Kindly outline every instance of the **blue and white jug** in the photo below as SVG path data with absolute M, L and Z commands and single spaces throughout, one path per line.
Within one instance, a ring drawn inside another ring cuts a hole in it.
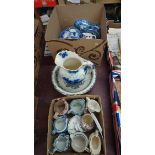
M 87 74 L 90 74 L 94 68 L 94 64 L 90 61 L 86 60 L 82 58 L 78 55 L 75 53 L 71 51 L 64 50 L 64 51 L 59 52 L 56 56 L 55 60 L 55 64 L 60 67 L 58 75 L 59 77 L 60 83 L 64 83 L 66 86 L 67 87 L 71 87 L 75 88 L 80 85 L 83 84 L 85 78 Z

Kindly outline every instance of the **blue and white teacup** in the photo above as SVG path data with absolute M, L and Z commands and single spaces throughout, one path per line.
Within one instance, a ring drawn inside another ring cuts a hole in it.
M 70 145 L 70 142 L 69 135 L 65 135 L 64 133 L 62 134 L 61 134 L 54 140 L 53 147 L 54 147 L 52 151 L 48 151 L 51 153 L 49 154 L 54 154 L 57 150 L 59 152 L 63 152 L 67 151 Z
M 84 113 L 85 107 L 85 100 L 83 99 L 75 99 L 71 101 L 70 106 L 70 111 L 69 109 L 68 114 L 72 113 L 74 115 L 82 115 Z
M 61 117 L 57 117 L 54 121 L 53 125 L 53 129 L 52 134 L 61 133 L 66 131 L 67 130 L 68 122 L 68 118 L 65 116 L 59 116 Z
M 65 39 L 78 39 L 82 38 L 82 34 L 78 29 L 74 27 L 71 27 L 66 29 L 60 33 L 60 38 Z

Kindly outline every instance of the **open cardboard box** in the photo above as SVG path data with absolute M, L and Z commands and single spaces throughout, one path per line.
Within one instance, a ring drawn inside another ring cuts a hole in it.
M 104 4 L 85 4 L 81 5 L 59 5 L 54 8 L 49 20 L 45 36 L 46 43 L 47 41 L 48 49 L 51 51 L 53 59 L 54 59 L 57 53 L 62 50 L 66 49 L 75 52 L 81 56 L 82 57 L 93 62 L 98 65 L 101 63 L 102 57 L 104 53 L 104 49 L 106 44 L 107 38 L 107 36 L 106 31 L 107 33 L 106 24 L 106 20 Z M 74 22 L 78 19 L 85 19 L 95 24 L 100 24 L 101 26 L 101 39 L 86 39 L 74 40 L 60 39 L 60 32 L 61 32 L 66 28 L 73 26 Z
M 99 113 L 95 113 L 96 116 L 102 128 L 102 133 L 104 138 L 105 136 L 104 120 L 104 116 L 102 106 L 101 98 L 99 96 L 93 95 L 77 95 L 79 96 L 75 96 L 61 97 L 64 99 L 68 102 L 70 103 L 71 100 L 81 98 L 86 99 L 86 97 L 89 97 L 90 99 L 94 99 L 99 103 L 101 108 L 101 112 Z M 49 111 L 48 120 L 48 126 L 47 143 L 47 155 L 49 155 L 48 151 L 53 145 L 54 140 L 56 136 L 55 135 L 51 135 L 53 119 L 54 112 L 53 108 L 54 110 L 53 106 L 56 99 L 52 100 Z M 61 152 L 63 153 L 56 152 L 53 154 L 60 155 L 86 155 L 91 154 L 86 152 L 82 153 L 77 153 L 72 150 L 67 151 L 69 152 Z M 106 155 L 106 144 L 105 137 L 103 140 L 101 137 L 101 143 L 102 143 L 100 155 Z M 92 132 L 93 132 L 96 130 L 94 129 Z

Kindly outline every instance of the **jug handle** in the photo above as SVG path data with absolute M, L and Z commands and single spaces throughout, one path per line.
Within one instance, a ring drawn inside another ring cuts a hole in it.
M 95 69 L 95 65 L 90 61 L 84 60 L 83 65 L 85 68 L 84 69 L 87 74 L 88 71 L 88 73 L 92 72 L 93 69 Z
M 88 147 L 86 147 L 85 150 L 86 152 L 90 153 L 90 151 Z

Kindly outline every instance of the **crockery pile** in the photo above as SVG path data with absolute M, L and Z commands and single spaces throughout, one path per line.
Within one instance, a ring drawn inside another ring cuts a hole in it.
M 102 132 L 102 128 L 94 112 L 98 113 L 102 110 L 99 104 L 96 100 L 86 97 L 86 99 L 74 99 L 70 101 L 72 102 L 68 102 L 64 99 L 57 99 L 54 104 L 54 108 L 53 127 L 51 133 L 55 138 L 53 143 L 53 147 L 49 150 L 49 154 L 53 154 L 57 151 L 58 152 L 63 152 L 67 151 L 72 150 L 78 153 L 87 152 L 92 154 L 90 155 L 99 155 L 101 151 L 101 137 L 103 138 Z
M 79 19 L 74 22 L 74 26 L 72 26 L 68 28 L 67 28 L 60 33 L 60 38 L 65 39 L 79 39 L 83 38 L 88 39 L 100 39 L 101 35 L 99 34 L 101 33 L 100 26 L 98 24 L 94 24 L 84 19 Z

